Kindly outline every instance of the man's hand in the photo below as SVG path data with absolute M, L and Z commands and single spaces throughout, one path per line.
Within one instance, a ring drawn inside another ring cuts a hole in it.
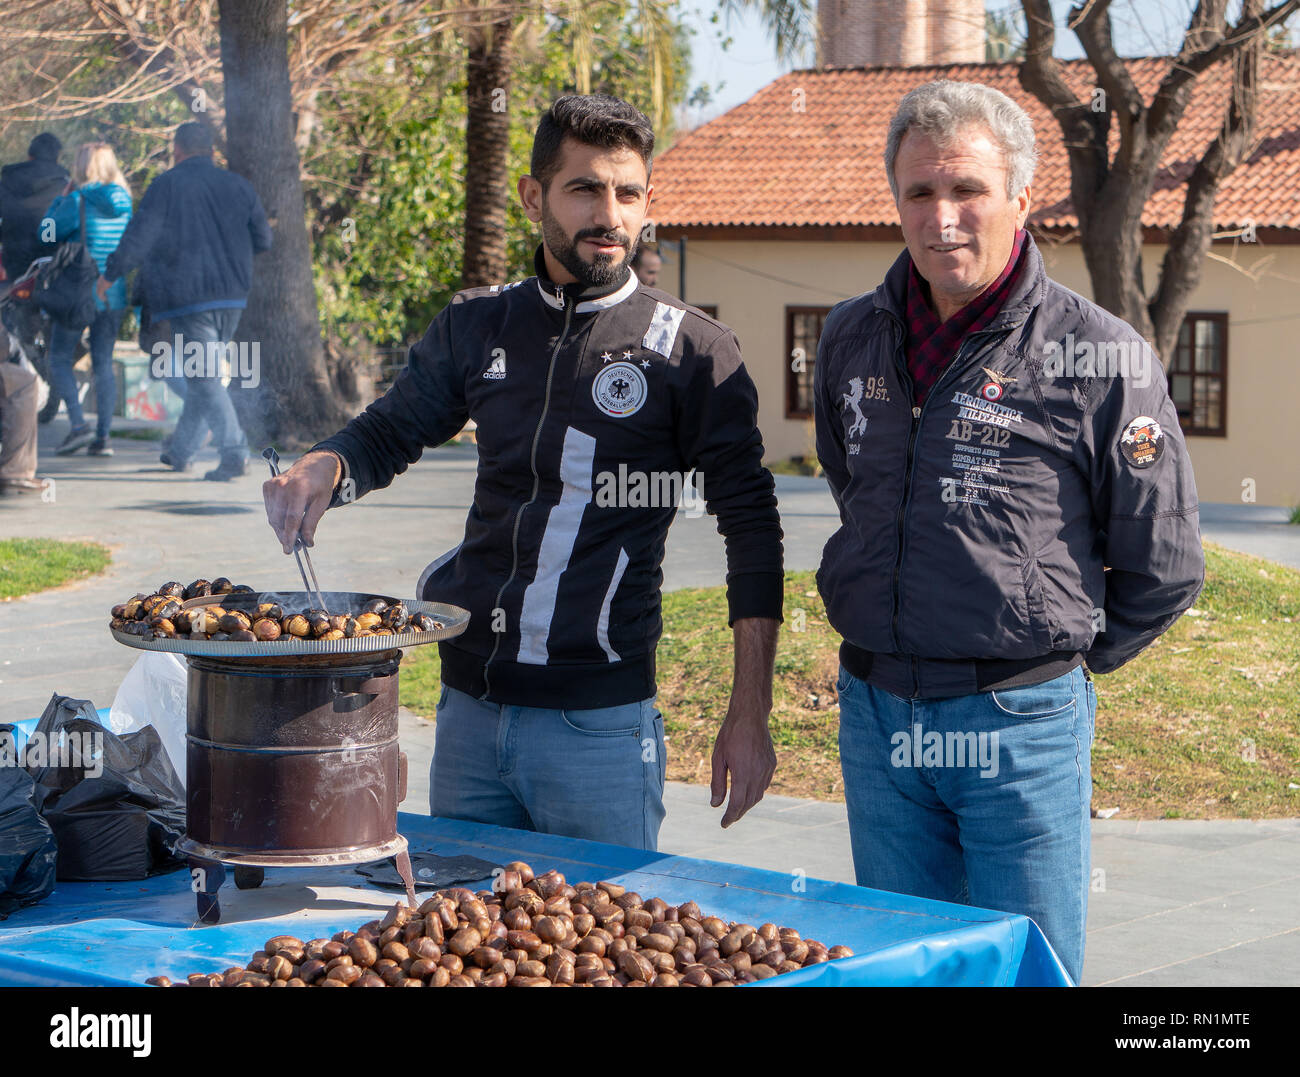
M 309 452 L 286 471 L 264 483 L 263 492 L 268 521 L 281 542 L 285 555 L 293 552 L 295 540 L 301 537 L 304 546 L 313 546 L 315 528 L 328 507 L 342 474 L 342 461 L 332 451 Z
M 96 294 L 100 302 L 106 302 L 106 297 L 112 283 L 100 274 L 95 286 Z
M 774 775 L 777 760 L 767 724 L 771 706 L 771 689 L 778 622 L 774 619 L 746 618 L 734 622 L 734 680 L 727 715 L 717 737 L 712 757 L 711 806 L 719 807 L 727 795 L 729 774 L 731 787 L 730 798 L 721 822 L 722 827 L 727 828 L 761 800 Z

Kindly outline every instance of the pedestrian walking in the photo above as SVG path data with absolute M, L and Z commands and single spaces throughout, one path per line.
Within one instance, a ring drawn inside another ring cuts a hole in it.
M 178 126 L 173 143 L 174 167 L 153 180 L 96 287 L 101 296 L 133 269 L 140 268 L 142 292 L 154 323 L 167 323 L 158 334 L 164 354 L 159 354 L 172 377 L 182 374 L 182 359 L 195 346 L 203 362 L 184 365 L 184 405 L 169 447 L 159 459 L 176 471 L 188 471 L 209 426 L 220 453 L 219 466 L 205 474 L 204 479 L 224 482 L 247 473 L 247 442 L 215 358 L 223 355 L 237 328 L 251 286 L 254 254 L 270 249 L 272 236 L 261 201 L 247 180 L 214 164 L 211 127 L 197 121 Z
M 52 323 L 49 350 L 52 391 L 64 400 L 72 430 L 56 450 L 57 455 L 69 455 L 87 446 L 90 456 L 113 456 L 109 438 L 116 399 L 116 383 L 113 367 L 114 347 L 127 305 L 125 281 L 119 280 L 102 298 L 95 296 L 95 314 L 88 326 Z M 89 142 L 78 147 L 72 175 L 63 194 L 49 205 L 42 226 L 52 223 L 54 236 L 60 242 L 76 240 L 85 244 L 101 273 L 131 220 L 132 202 L 129 186 L 111 146 L 105 142 Z M 84 416 L 73 370 L 77 342 L 88 328 L 96 406 L 96 426 L 93 433 Z M 85 235 L 80 230 L 84 219 Z

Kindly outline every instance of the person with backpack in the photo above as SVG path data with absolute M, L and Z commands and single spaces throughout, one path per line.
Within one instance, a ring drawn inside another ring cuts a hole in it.
M 72 428 L 55 453 L 63 456 L 87 447 L 91 456 L 112 456 L 109 440 L 117 386 L 112 365 L 114 346 L 127 304 L 125 282 L 119 280 L 108 292 L 105 300 L 95 296 L 95 315 L 88 325 L 96 404 L 96 427 L 93 433 L 84 417 L 73 372 L 76 346 L 86 326 L 52 323 L 49 352 L 53 391 L 64 400 Z M 132 202 L 129 186 L 109 143 L 92 141 L 78 147 L 73 173 L 63 194 L 50 204 L 40 227 L 52 225 L 56 241 L 78 241 L 85 244 L 101 274 L 111 253 L 116 249 L 132 215 Z M 84 218 L 85 232 L 80 229 Z
M 273 237 L 260 199 L 247 179 L 214 165 L 212 128 L 197 121 L 178 126 L 173 142 L 174 167 L 153 180 L 96 287 L 101 296 L 131 270 L 140 267 L 142 291 L 154 323 L 169 323 L 160 337 L 180 349 L 169 366 L 174 372 L 181 356 L 193 349 L 210 356 L 231 342 L 252 285 L 253 255 L 270 249 Z M 220 452 L 220 465 L 203 476 L 210 481 L 228 481 L 247 472 L 248 444 L 220 373 L 204 365 L 202 371 L 185 371 L 184 407 L 169 447 L 159 458 L 175 471 L 187 471 L 202 444 L 207 425 Z

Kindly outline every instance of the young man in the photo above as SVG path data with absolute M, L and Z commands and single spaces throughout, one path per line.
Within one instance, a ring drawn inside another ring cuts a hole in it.
M 782 584 L 781 536 L 772 478 L 763 467 L 756 394 L 731 330 L 666 294 L 640 285 L 628 267 L 652 193 L 648 178 L 654 136 L 645 116 L 623 101 L 599 95 L 562 97 L 542 118 L 518 196 L 543 233 L 533 276 L 519 283 L 461 291 L 436 318 L 389 393 L 264 488 L 269 521 L 289 553 L 298 534 L 309 544 L 325 508 L 381 487 L 474 418 L 481 462 L 463 543 L 428 566 L 417 594 L 470 609 L 468 632 L 440 647 L 443 684 L 431 781 L 432 814 L 654 849 L 663 815 L 665 759 L 662 720 L 654 706 L 662 557 L 676 498 L 645 497 L 646 490 L 676 490 L 692 468 L 727 544 L 729 613 L 735 639 L 735 680 L 713 755 L 713 805 L 720 806 L 732 781 L 725 827 L 759 801 L 776 767 L 767 721 Z
M 1204 568 L 1192 471 L 1162 370 L 1133 328 L 1048 278 L 1034 243 L 1025 231 L 1035 154 L 1032 122 L 1010 98 L 984 85 L 938 81 L 905 96 L 891 124 L 885 163 L 907 246 L 878 289 L 835 306 L 824 326 L 815 371 L 817 447 L 843 522 L 826 546 L 818 578 L 830 622 L 841 635 L 840 749 L 858 885 L 1027 914 L 1040 926 L 1076 983 L 1082 970 L 1090 859 L 1090 755 L 1096 699 L 1088 672 L 1114 671 L 1158 637 L 1196 599 Z M 1127 359 L 1096 376 L 1057 361 L 1068 348 Z

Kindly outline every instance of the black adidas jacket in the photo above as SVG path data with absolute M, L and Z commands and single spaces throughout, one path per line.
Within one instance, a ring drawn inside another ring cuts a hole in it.
M 536 278 L 458 293 L 409 352 L 407 365 L 386 394 L 317 448 L 340 454 L 353 498 L 386 486 L 425 450 L 451 439 L 470 418 L 476 422 L 480 464 L 463 543 L 428 567 L 416 592 L 423 598 L 457 604 L 472 612 L 467 633 L 441 645 L 442 679 L 459 690 L 497 703 L 575 709 L 620 705 L 654 696 L 664 539 L 677 507 L 661 496 L 639 508 L 638 492 L 609 505 L 615 477 L 643 473 L 656 479 L 697 469 L 696 482 L 726 541 L 729 618 L 781 617 L 783 549 L 772 476 L 763 467 L 755 390 L 732 330 L 664 292 L 642 286 L 629 271 L 620 287 L 583 291 L 580 284 L 559 286 L 547 280 L 539 248 Z
M 905 361 L 907 253 L 901 254 L 878 289 L 833 307 L 819 342 L 814 378 L 818 453 L 840 511 L 841 526 L 826 544 L 818 580 L 830 622 L 844 639 L 843 665 L 901 697 L 934 697 L 983 691 L 985 674 L 1045 679 L 1085 660 L 1092 671 L 1105 673 L 1121 667 L 1166 630 L 1201 592 L 1204 568 L 1194 476 L 1162 366 L 1131 326 L 1048 278 L 1031 237 L 1020 279 L 989 327 L 968 337 L 918 409 Z

